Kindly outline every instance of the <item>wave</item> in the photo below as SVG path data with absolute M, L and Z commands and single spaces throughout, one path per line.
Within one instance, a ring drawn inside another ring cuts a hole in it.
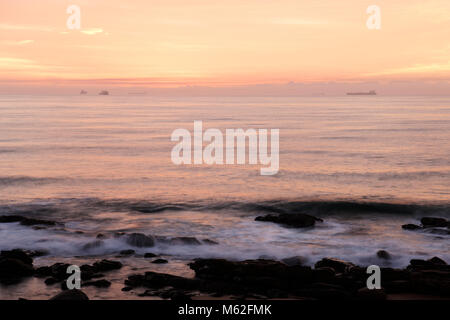
M 0 215 L 10 214 L 46 218 L 69 220 L 73 218 L 96 219 L 96 214 L 104 212 L 121 212 L 138 215 L 161 214 L 165 212 L 182 211 L 199 211 L 224 213 L 231 212 L 253 215 L 265 213 L 285 213 L 289 214 L 304 213 L 320 216 L 337 215 L 357 215 L 376 214 L 421 216 L 430 215 L 446 217 L 450 216 L 450 203 L 401 203 L 374 201 L 348 200 L 318 200 L 306 201 L 284 200 L 266 200 L 258 202 L 232 201 L 218 201 L 208 200 L 188 202 L 165 202 L 140 200 L 84 198 L 80 199 L 62 199 L 38 200 L 26 203 L 16 203 L 0 205 Z
M 10 186 L 14 185 L 31 184 L 47 184 L 60 182 L 65 180 L 67 180 L 63 178 L 51 177 L 41 177 L 21 176 L 0 176 L 0 186 Z

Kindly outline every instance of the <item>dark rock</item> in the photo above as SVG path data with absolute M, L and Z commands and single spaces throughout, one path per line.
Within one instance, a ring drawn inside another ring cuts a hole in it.
M 391 256 L 388 251 L 383 250 L 379 250 L 377 253 L 377 257 L 381 259 L 388 260 L 392 259 L 391 258 Z
M 434 257 L 430 259 L 429 258 L 428 262 L 434 265 L 447 265 L 447 263 L 443 260 L 438 257 Z
M 29 254 L 24 251 L 20 249 L 12 249 L 14 250 L 6 251 L 1 251 L 0 254 L 0 259 L 5 258 L 10 258 L 14 259 L 19 260 L 25 264 L 32 265 L 33 261 Z
M 282 259 L 281 262 L 282 262 L 289 266 L 302 265 L 304 265 L 307 261 L 307 259 L 301 256 L 292 256 L 294 257 L 290 257 Z
M 175 238 L 171 238 L 169 242 L 172 245 L 201 245 L 201 242 L 199 241 L 194 237 L 173 237 Z
M 159 256 L 157 255 L 153 253 L 148 252 L 150 253 L 145 253 L 144 258 L 151 258 Z
M 32 276 L 34 273 L 33 265 L 27 264 L 20 260 L 11 258 L 2 258 L 0 261 L 0 278 L 6 278 L 10 276 L 12 277 L 16 276 L 17 277 L 25 277 Z
M 121 291 L 126 292 L 130 291 L 134 288 L 132 287 L 127 286 L 123 288 L 122 287 Z
M 96 238 L 99 239 L 104 239 L 107 237 L 103 234 L 99 233 L 100 234 L 97 234 Z
M 64 300 L 62 301 L 69 300 L 78 300 L 80 301 L 85 300 L 89 300 L 88 296 L 83 292 L 80 290 L 74 289 L 72 290 L 66 290 L 58 294 L 50 299 L 51 300 Z
M 168 263 L 168 261 L 164 259 L 158 259 L 154 260 L 150 263 L 159 264 L 164 264 Z
M 315 264 L 315 268 L 329 267 L 333 268 L 336 272 L 342 273 L 348 270 L 349 268 L 354 266 L 355 265 L 349 262 L 334 258 L 323 258 L 323 259 L 319 261 Z
M 207 245 L 218 245 L 219 243 L 215 241 L 208 239 L 203 239 L 202 242 Z
M 424 228 L 435 227 L 447 227 L 447 220 L 442 218 L 429 217 L 425 217 L 421 219 L 421 222 L 424 227 Z
M 175 302 L 184 302 L 193 300 L 189 297 L 191 296 L 183 292 L 179 291 L 175 291 L 170 295 L 170 299 Z
M 434 270 L 423 270 L 421 271 L 415 271 L 411 273 L 411 284 L 412 288 L 415 292 L 429 294 L 439 295 L 446 296 L 450 296 L 450 271 Z
M 97 272 L 101 272 L 115 270 L 122 268 L 122 266 L 123 266 L 121 262 L 117 261 L 107 260 L 105 259 L 94 263 L 93 266 L 95 268 Z
M 111 282 L 107 280 L 103 279 L 99 280 L 93 281 L 83 283 L 83 286 L 94 286 L 98 288 L 107 288 L 111 286 Z
M 278 223 L 292 227 L 298 228 L 302 228 L 311 227 L 315 225 L 316 221 L 322 222 L 323 220 L 310 215 L 304 214 L 284 214 L 274 215 L 270 214 L 265 216 L 259 216 L 255 218 L 255 221 L 261 221 Z
M 416 230 L 421 229 L 421 227 L 417 225 L 413 224 L 404 224 L 406 225 L 402 225 L 402 228 L 406 230 Z
M 121 253 L 119 254 L 124 255 L 130 255 L 135 254 L 135 250 L 123 250 L 119 252 Z
M 155 242 L 153 237 L 152 236 L 148 236 L 140 233 L 134 233 L 129 235 L 128 234 L 126 242 L 130 245 L 137 247 L 153 247 Z
M 51 277 L 49 278 L 48 278 L 44 281 L 46 285 L 52 285 L 57 283 L 61 281 L 55 278 Z

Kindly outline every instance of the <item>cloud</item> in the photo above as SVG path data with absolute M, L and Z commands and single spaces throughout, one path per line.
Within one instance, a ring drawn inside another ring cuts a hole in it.
M 22 25 L 4 24 L 0 24 L 0 30 L 6 30 L 13 31 L 17 30 L 38 31 L 49 32 L 53 31 L 53 29 L 45 26 L 31 25 Z
M 34 40 L 22 40 L 20 41 L 2 41 L 0 44 L 4 45 L 15 46 L 20 46 L 29 44 L 34 43 Z
M 93 35 L 98 34 L 103 32 L 103 29 L 99 28 L 89 28 L 81 30 L 82 33 L 89 35 Z

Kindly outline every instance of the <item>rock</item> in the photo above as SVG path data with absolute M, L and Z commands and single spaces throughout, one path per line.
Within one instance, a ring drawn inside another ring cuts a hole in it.
M 129 245 L 137 247 L 153 247 L 155 242 L 153 237 L 151 236 L 147 236 L 143 234 L 139 233 L 134 233 L 127 236 L 127 240 L 126 241 Z
M 154 260 L 150 263 L 159 264 L 164 264 L 168 263 L 168 261 L 164 259 L 158 259 Z
M 434 265 L 447 265 L 447 263 L 443 260 L 438 257 L 434 257 L 430 259 L 429 258 L 428 262 Z
M 99 233 L 100 234 L 97 234 L 96 238 L 99 239 L 104 239 L 107 237 L 103 234 Z
M 57 283 L 61 281 L 55 278 L 51 277 L 49 278 L 48 278 L 44 281 L 46 285 L 52 285 Z
M 421 293 L 446 296 L 450 296 L 450 271 L 434 270 L 424 270 L 420 271 L 415 271 L 411 273 L 411 284 L 413 291 Z
M 127 286 L 123 288 L 122 287 L 121 291 L 126 292 L 130 291 L 134 288 L 132 287 Z
M 406 230 L 416 230 L 421 229 L 421 227 L 417 225 L 413 224 L 404 224 L 406 225 L 402 225 L 402 228 Z
M 0 278 L 4 278 L 10 276 L 24 277 L 31 276 L 34 274 L 34 270 L 32 266 L 32 265 L 25 263 L 22 261 L 17 259 L 9 258 L 3 258 L 1 259 L 0 260 Z
M 173 301 L 177 303 L 182 302 L 190 301 L 192 300 L 190 296 L 187 294 L 183 292 L 179 291 L 176 291 L 171 293 L 170 298 Z
M 323 258 L 323 259 L 319 261 L 315 264 L 315 268 L 329 267 L 333 268 L 336 272 L 343 273 L 347 271 L 350 267 L 354 267 L 354 264 L 339 259 L 333 258 Z
M 201 242 L 199 241 L 194 237 L 174 237 L 169 240 L 169 243 L 172 245 L 201 245 Z
M 208 239 L 203 239 L 202 242 L 207 245 L 218 245 L 219 243 L 215 241 Z
M 272 222 L 292 227 L 298 228 L 302 228 L 311 227 L 315 225 L 316 221 L 322 221 L 324 220 L 305 214 L 284 214 L 274 215 L 270 214 L 265 216 L 259 216 L 255 218 L 255 221 L 261 221 Z
M 144 256 L 144 258 L 151 258 L 159 256 L 153 253 L 148 252 L 150 253 L 145 253 Z
M 24 216 L 12 215 L 7 215 L 5 216 L 0 216 L 0 223 L 7 223 L 20 222 L 21 225 L 30 226 L 41 225 L 45 225 L 52 226 L 57 225 L 55 221 L 37 219 L 22 217 Z
M 104 279 L 101 280 L 93 281 L 83 283 L 83 286 L 94 286 L 100 288 L 107 288 L 111 286 L 111 282 Z
M 447 227 L 448 222 L 446 221 L 448 220 L 441 218 L 429 217 L 425 217 L 421 219 L 421 222 L 424 228 L 435 227 Z
M 391 258 L 391 256 L 387 251 L 383 250 L 379 250 L 377 253 L 377 257 L 381 259 L 388 260 L 392 259 Z
M 83 292 L 80 290 L 75 289 L 71 290 L 66 290 L 58 294 L 50 299 L 51 300 L 61 300 L 65 301 L 66 300 L 79 300 L 77 301 L 89 300 L 88 296 Z
M 117 261 L 107 260 L 105 259 L 94 263 L 93 266 L 97 272 L 101 272 L 115 270 L 122 268 L 122 266 L 123 266 L 121 262 Z
M 304 265 L 307 261 L 307 259 L 301 256 L 292 256 L 294 257 L 290 257 L 282 259 L 281 262 L 282 262 L 289 266 L 302 265 Z
M 24 251 L 20 249 L 12 249 L 14 250 L 6 251 L 1 251 L 0 254 L 0 259 L 5 258 L 9 258 L 16 259 L 21 261 L 25 264 L 32 265 L 33 261 L 33 260 L 29 254 Z
M 386 300 L 387 295 L 386 294 L 385 290 L 381 289 L 369 289 L 366 287 L 359 289 L 357 293 L 357 297 L 363 300 L 378 300 L 376 301 L 382 300 Z
M 124 255 L 130 255 L 135 254 L 135 250 L 123 250 L 119 252 L 121 253 L 119 254 Z

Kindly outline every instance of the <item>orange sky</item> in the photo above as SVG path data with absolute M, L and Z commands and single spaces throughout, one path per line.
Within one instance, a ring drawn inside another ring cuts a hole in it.
M 377 0 L 373 1 L 351 0 L 279 0 L 275 1 L 261 0 L 129 0 L 1 0 L 0 5 L 0 82 L 10 87 L 43 85 L 56 81 L 59 85 L 76 86 L 103 83 L 115 86 L 173 87 L 186 85 L 221 86 L 295 82 L 306 83 L 377 81 L 430 81 L 448 84 L 450 77 L 450 0 Z M 380 5 L 382 17 L 382 30 L 370 30 L 366 27 L 367 7 L 372 4 Z M 67 6 L 75 4 L 81 7 L 81 30 L 69 30 L 66 26 Z

